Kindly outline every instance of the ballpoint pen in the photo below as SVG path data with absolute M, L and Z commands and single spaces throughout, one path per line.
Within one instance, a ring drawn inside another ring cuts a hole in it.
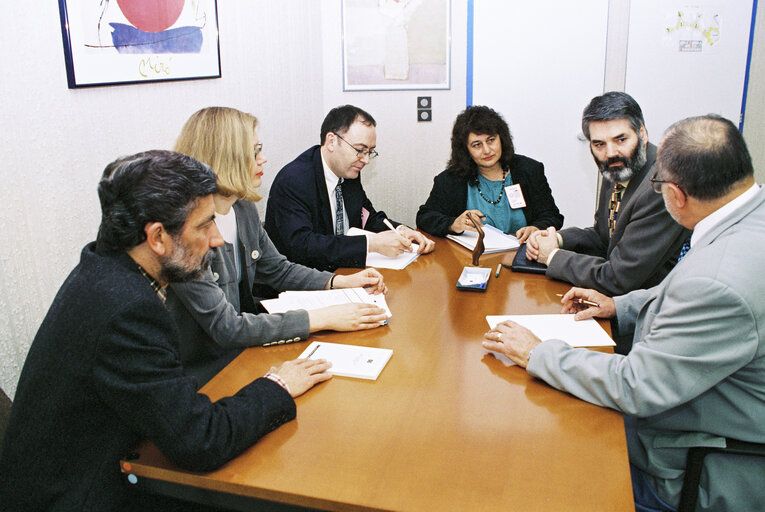
M 317 344 L 311 352 L 307 355 L 306 359 L 310 359 L 313 354 L 317 351 L 320 346 L 320 344 Z
M 581 298 L 574 298 L 573 297 L 572 302 L 579 304 L 588 306 L 593 307 L 600 307 L 600 305 L 596 302 Z M 562 297 L 563 297 L 563 294 L 558 293 L 557 296 Z
M 405 237 L 397 230 L 395 228 L 387 218 L 385 218 L 384 220 L 383 218 L 383 223 L 391 230 L 406 244 L 411 245 L 411 242 Z
M 495 273 L 495 278 L 498 278 L 499 276 L 502 265 L 503 264 L 499 263 L 497 269 Z

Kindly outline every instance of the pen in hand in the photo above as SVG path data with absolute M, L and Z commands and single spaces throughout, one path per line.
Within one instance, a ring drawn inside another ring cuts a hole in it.
M 385 218 L 384 220 L 383 218 L 383 223 L 398 236 L 401 241 L 411 250 L 411 242 L 405 237 L 397 230 L 395 228 L 387 218 Z
M 574 298 L 573 297 L 572 302 L 579 304 L 588 306 L 593 307 L 600 307 L 600 304 L 597 303 L 586 299 L 580 298 Z M 563 294 L 558 293 L 557 296 L 562 297 L 563 297 Z

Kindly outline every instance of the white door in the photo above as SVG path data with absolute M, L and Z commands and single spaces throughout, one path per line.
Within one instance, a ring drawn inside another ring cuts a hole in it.
M 516 0 L 474 0 L 472 104 L 489 106 L 500 112 L 509 124 L 517 152 L 542 162 L 556 202 L 565 217 L 565 226 L 587 226 L 592 224 L 595 207 L 598 174 L 587 143 L 581 140 L 581 112 L 591 98 L 603 93 L 608 17 L 608 0 L 582 0 L 574 1 L 538 0 L 533 2 Z

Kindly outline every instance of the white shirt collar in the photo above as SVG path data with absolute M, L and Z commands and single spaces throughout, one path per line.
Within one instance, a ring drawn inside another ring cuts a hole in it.
M 691 247 L 707 233 L 729 215 L 739 208 L 743 206 L 757 194 L 761 186 L 755 183 L 752 187 L 734 199 L 724 205 L 697 223 L 692 234 L 690 243 Z
M 334 194 L 334 190 L 337 185 L 339 178 L 329 167 L 324 158 L 321 154 L 321 158 L 324 174 L 325 180 L 327 187 L 329 193 Z

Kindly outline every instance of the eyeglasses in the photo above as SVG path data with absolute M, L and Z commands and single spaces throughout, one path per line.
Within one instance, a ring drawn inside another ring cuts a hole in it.
M 357 158 L 360 159 L 364 156 L 368 156 L 370 160 L 378 156 L 380 154 L 375 150 L 361 149 L 357 148 L 347 141 L 337 133 L 333 132 L 338 138 L 347 144 L 353 149 L 357 152 Z
M 259 143 L 255 146 L 254 151 L 254 156 L 256 159 L 258 155 L 259 155 L 263 148 L 263 143 Z
M 676 183 L 672 181 L 666 180 L 662 180 L 657 178 L 658 174 L 658 170 L 651 179 L 649 179 L 652 185 L 654 192 L 661 194 L 661 183 L 673 184 L 679 189 L 684 192 L 682 188 Z

